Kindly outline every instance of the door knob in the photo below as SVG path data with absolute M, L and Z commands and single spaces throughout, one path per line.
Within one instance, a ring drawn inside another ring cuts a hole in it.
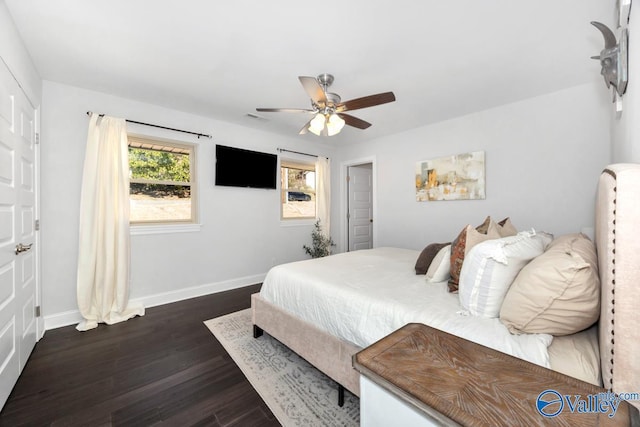
M 25 252 L 31 249 L 33 243 L 26 245 L 19 243 L 15 248 L 15 254 L 17 255 L 23 252 Z

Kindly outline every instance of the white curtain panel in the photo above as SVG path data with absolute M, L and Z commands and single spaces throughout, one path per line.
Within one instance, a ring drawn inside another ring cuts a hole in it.
M 96 328 L 99 323 L 111 324 L 124 321 L 137 315 L 144 316 L 144 306 L 129 304 L 130 235 L 129 230 L 129 174 L 126 120 L 93 114 L 90 119 L 83 176 L 80 210 L 79 250 L 77 280 L 77 297 L 79 310 L 84 320 L 77 325 L 76 329 L 83 331 Z
M 331 198 L 330 185 L 330 159 L 320 156 L 318 156 L 316 164 L 316 181 L 317 185 L 316 192 L 316 203 L 317 217 L 320 221 L 324 234 L 328 237 L 330 237 L 330 202 Z

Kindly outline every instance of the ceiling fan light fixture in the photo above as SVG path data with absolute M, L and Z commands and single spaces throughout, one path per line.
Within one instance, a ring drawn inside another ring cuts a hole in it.
M 321 132 L 324 130 L 326 119 L 323 113 L 318 113 L 311 121 L 309 125 L 309 131 L 313 133 L 318 136 L 320 136 Z
M 255 108 L 259 112 L 271 112 L 310 113 L 314 115 L 312 119 L 305 124 L 298 134 L 303 135 L 310 132 L 318 136 L 333 136 L 339 133 L 345 125 L 363 130 L 369 128 L 372 124 L 345 112 L 376 106 L 396 101 L 395 95 L 390 91 L 348 100 L 343 102 L 338 94 L 327 91 L 334 79 L 331 74 L 325 73 L 316 77 L 304 76 L 298 76 L 299 80 L 310 99 L 312 109 L 290 108 Z
M 332 136 L 337 134 L 341 131 L 345 124 L 345 120 L 343 120 L 337 113 L 332 113 L 327 122 L 327 130 L 328 136 Z

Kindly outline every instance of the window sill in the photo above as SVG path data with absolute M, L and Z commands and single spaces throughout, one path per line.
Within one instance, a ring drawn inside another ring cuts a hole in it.
M 130 235 L 141 235 L 162 234 L 166 234 L 190 232 L 200 232 L 202 224 L 187 223 L 189 224 L 151 224 L 153 225 L 136 224 L 130 226 Z
M 316 222 L 316 218 L 310 218 L 306 219 L 298 219 L 280 220 L 280 225 L 285 227 L 294 226 L 307 226 L 312 225 Z

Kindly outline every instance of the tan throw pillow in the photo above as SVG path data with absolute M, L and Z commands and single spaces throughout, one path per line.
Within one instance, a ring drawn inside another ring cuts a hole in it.
M 600 287 L 595 246 L 588 237 L 581 233 L 561 236 L 554 240 L 544 253 L 534 259 L 520 271 L 506 295 L 500 311 L 500 319 L 512 333 L 546 333 L 556 335 L 566 335 L 575 333 L 587 328 L 597 321 L 599 314 L 599 291 Z
M 471 247 L 484 240 L 498 238 L 500 237 L 495 224 L 488 215 L 482 224 L 475 228 L 470 225 L 465 226 L 451 245 L 450 270 L 450 278 L 448 282 L 448 288 L 449 292 L 456 293 L 458 290 L 458 284 L 461 270 L 465 255 Z M 490 235 L 486 236 L 490 229 Z
M 477 231 L 482 234 L 486 234 L 489 227 L 491 223 L 491 217 L 489 216 L 487 216 L 483 222 L 483 223 L 476 227 L 476 231 Z
M 430 244 L 423 249 L 418 258 L 415 265 L 415 269 L 416 275 L 426 274 L 433 260 L 440 250 L 444 247 L 451 244 L 447 242 L 448 243 L 434 243 Z
M 507 237 L 515 235 L 519 232 L 517 230 L 513 225 L 509 217 L 508 217 L 497 223 L 499 224 L 498 225 L 498 230 L 500 234 L 501 237 Z
M 502 237 L 500 234 L 497 224 L 495 222 L 491 221 L 487 230 L 485 233 L 481 233 L 469 226 L 468 225 L 467 232 L 465 248 L 465 257 L 472 248 L 478 244 L 487 240 L 498 239 Z

